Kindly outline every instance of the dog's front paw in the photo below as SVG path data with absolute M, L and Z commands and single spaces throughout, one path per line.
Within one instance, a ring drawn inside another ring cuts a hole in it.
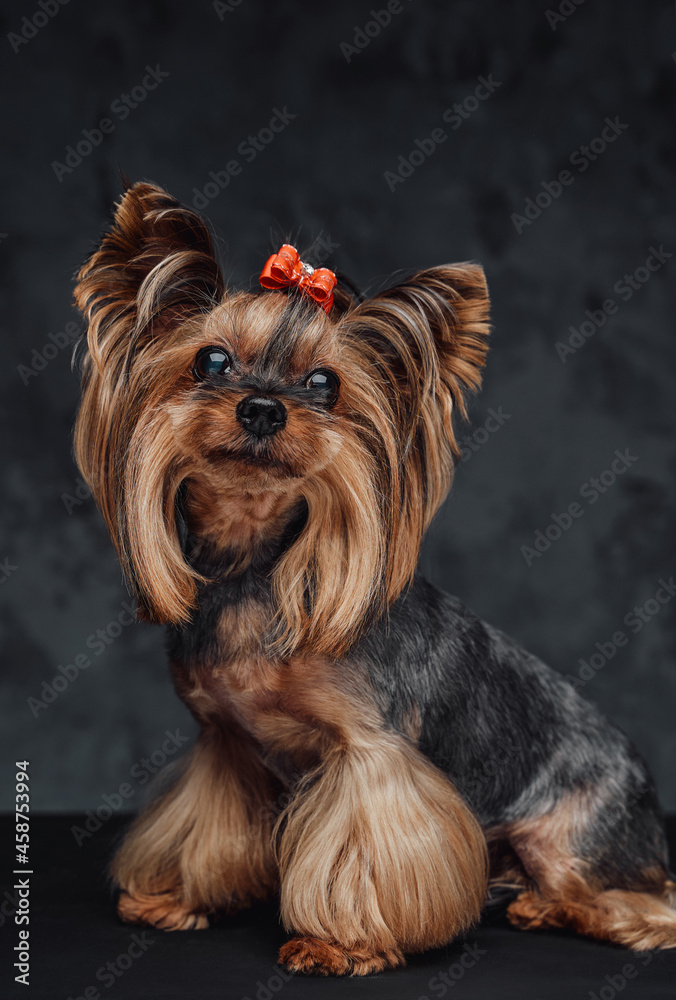
M 118 915 L 124 922 L 146 924 L 166 931 L 203 929 L 210 926 L 206 914 L 192 911 L 185 907 L 172 892 L 161 892 L 152 894 L 130 893 L 123 890 L 120 895 L 117 906 Z
M 315 937 L 298 937 L 290 940 L 280 949 L 279 963 L 294 972 L 328 975 L 367 975 L 405 964 L 403 954 L 393 949 L 381 951 L 366 947 L 347 948 Z

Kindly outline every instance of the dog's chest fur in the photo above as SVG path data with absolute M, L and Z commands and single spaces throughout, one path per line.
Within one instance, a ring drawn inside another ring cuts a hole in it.
M 257 744 L 260 753 L 281 777 L 305 771 L 317 764 L 331 747 L 354 744 L 363 730 L 364 712 L 363 699 L 347 688 L 334 663 L 322 657 L 298 655 L 284 661 L 269 656 L 264 649 L 264 634 L 271 615 L 270 597 L 264 582 L 246 573 L 239 580 L 209 586 L 190 627 L 172 631 L 169 642 L 173 676 L 178 693 L 201 724 L 234 728 Z

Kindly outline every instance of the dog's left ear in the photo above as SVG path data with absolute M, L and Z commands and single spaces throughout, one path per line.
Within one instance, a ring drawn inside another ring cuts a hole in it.
M 453 426 L 454 410 L 466 418 L 468 395 L 480 387 L 489 331 L 489 299 L 483 268 L 471 262 L 425 269 L 348 311 L 340 321 L 344 340 L 355 352 L 356 365 L 365 373 L 369 385 L 361 384 L 353 408 L 360 417 L 358 423 L 365 428 L 365 444 L 377 450 L 382 479 L 377 485 L 382 498 L 388 543 L 386 587 L 389 602 L 395 599 L 414 574 L 423 534 L 450 487 L 455 459 L 461 454 Z
M 427 402 L 435 403 L 449 417 L 453 407 L 464 418 L 467 414 L 467 395 L 479 388 L 488 347 L 489 321 L 489 297 L 483 268 L 473 263 L 460 263 L 423 270 L 355 307 L 346 316 L 345 321 L 380 374 L 384 376 L 391 389 L 390 399 L 408 433 L 412 432 Z M 451 425 L 448 425 L 448 443 L 456 458 L 460 453 Z

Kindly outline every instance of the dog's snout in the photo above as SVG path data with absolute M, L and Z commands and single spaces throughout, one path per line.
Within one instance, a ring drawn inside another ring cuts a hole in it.
M 286 409 L 280 401 L 274 398 L 251 395 L 241 400 L 237 406 L 236 411 L 237 419 L 248 432 L 259 438 L 272 435 L 285 426 L 287 414 Z

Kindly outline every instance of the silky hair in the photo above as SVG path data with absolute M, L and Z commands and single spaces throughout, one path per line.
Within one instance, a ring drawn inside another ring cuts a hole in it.
M 304 302 L 303 309 L 315 309 L 318 333 L 340 346 L 341 401 L 328 434 L 341 436 L 331 461 L 299 478 L 298 488 L 308 511 L 304 527 L 273 566 L 274 611 L 266 636 L 270 651 L 283 657 L 304 649 L 334 657 L 342 655 L 405 589 L 415 572 L 422 536 L 448 491 L 459 450 L 453 426 L 454 413 L 466 418 L 467 395 L 478 388 L 487 348 L 489 302 L 483 270 L 475 264 L 466 263 L 425 269 L 358 304 L 340 287 L 331 316 Z M 183 554 L 176 501 L 193 459 L 177 441 L 171 407 L 189 399 L 192 346 L 213 310 L 277 309 L 285 294 L 227 291 L 207 226 L 201 217 L 152 184 L 140 183 L 128 188 L 117 204 L 113 224 L 79 273 L 74 299 L 88 326 L 82 365 L 82 399 L 76 423 L 75 452 L 80 469 L 101 510 L 144 619 L 175 624 L 188 623 L 205 579 Z

